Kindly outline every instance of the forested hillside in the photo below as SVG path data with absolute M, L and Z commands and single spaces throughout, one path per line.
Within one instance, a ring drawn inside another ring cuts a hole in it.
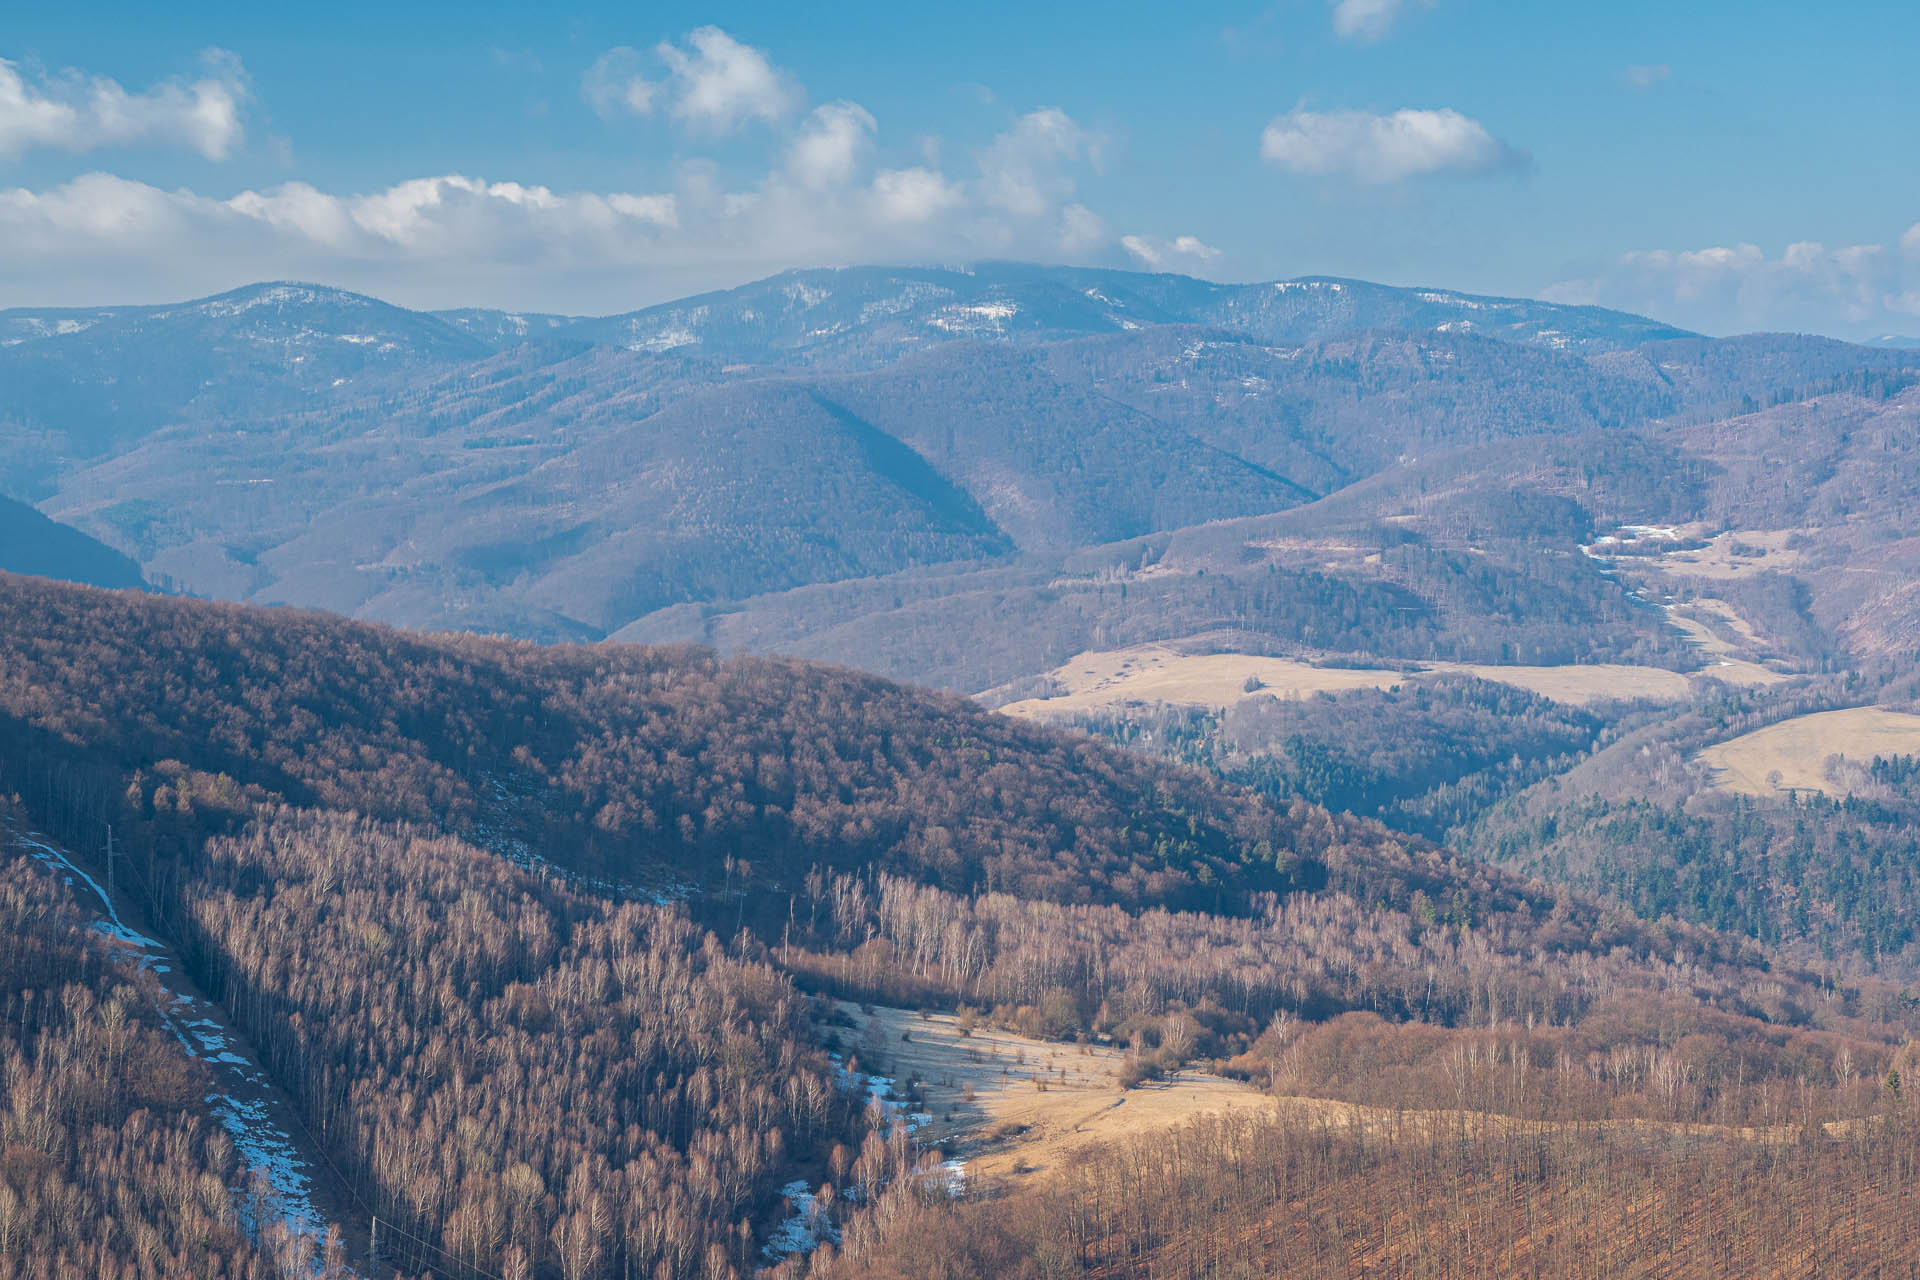
M 792 934 L 864 938 L 893 930 L 862 914 L 886 909 L 878 877 L 954 896 L 957 909 L 1003 911 L 1008 900 L 1134 918 L 1143 910 L 1201 908 L 1221 917 L 1269 923 L 1276 909 L 1358 913 L 1352 926 L 1449 946 L 1468 925 L 1495 964 L 1553 975 L 1558 954 L 1607 956 L 1626 939 L 1635 964 L 1680 953 L 1728 965 L 1726 997 L 1735 1002 L 1759 953 L 1708 933 L 1647 926 L 1541 884 L 1453 860 L 1428 844 L 1278 793 L 1275 801 L 1070 734 L 1026 726 L 965 702 L 830 668 L 677 649 L 541 647 L 467 637 L 419 638 L 314 614 L 115 594 L 22 579 L 2 579 L 0 711 L 7 715 L 6 782 L 41 820 L 82 832 L 103 819 L 123 824 L 157 895 L 198 867 L 207 839 L 243 832 L 263 805 L 350 812 L 456 834 L 511 858 L 638 894 L 690 894 L 695 910 Z M 1385 998 L 1372 976 L 1321 1003 L 1352 1008 Z M 1577 724 L 1536 712 L 1545 749 Z M 1268 1003 L 1305 998 L 1286 982 L 1263 978 Z
M 1682 710 L 1633 728 L 1577 766 L 1505 799 L 1460 833 L 1460 846 L 1478 855 L 1552 876 L 1557 882 L 1600 887 L 1643 914 L 1669 914 L 1759 938 L 1804 962 L 1910 977 L 1920 965 L 1920 941 L 1913 929 L 1913 905 L 1920 900 L 1920 846 L 1916 846 L 1913 756 L 1877 754 L 1840 739 L 1823 763 L 1835 779 L 1831 793 L 1786 790 L 1758 798 L 1717 787 L 1707 749 L 1745 733 L 1838 708 L 1914 706 L 1916 688 L 1910 665 L 1898 662 L 1778 690 L 1722 691 Z
M 1845 1076 L 1847 1087 L 1800 1098 L 1821 1116 L 1865 1115 L 1878 1105 L 1858 1081 L 1887 1072 L 1916 1014 L 1895 987 L 1863 978 L 1843 984 L 1776 965 L 1759 945 L 1672 921 L 1652 924 L 1578 893 L 1456 859 L 1429 843 L 1321 809 L 1277 787 L 1259 791 L 843 669 L 677 648 L 552 647 L 464 636 L 420 637 L 315 614 L 122 593 L 0 577 L 0 788 L 20 797 L 14 821 L 35 824 L 94 861 L 111 824 L 121 904 L 174 944 L 197 983 L 224 1007 L 345 1187 L 356 1241 L 380 1217 L 385 1261 L 412 1275 L 562 1277 L 746 1275 L 763 1264 L 798 1188 L 823 1186 L 849 1261 L 880 1247 L 902 1196 L 925 1198 L 939 1153 L 920 1148 L 885 1105 L 862 1106 L 828 1048 L 884 1068 L 885 1044 L 837 1042 L 825 997 L 963 1009 L 1021 1034 L 1124 1045 L 1133 1083 L 1204 1067 L 1346 1105 L 1396 1106 L 1441 1093 L 1451 1053 L 1494 1054 L 1477 1039 L 1505 1027 L 1525 1061 L 1561 1071 L 1503 1085 L 1474 1104 L 1506 1116 L 1556 1116 L 1598 1070 L 1616 1115 L 1774 1124 L 1791 1080 Z M 1554 752 L 1589 726 L 1533 708 L 1538 751 Z M 1462 715 L 1496 695 L 1471 685 L 1441 692 Z M 1354 1072 L 1344 1063 L 1397 1054 L 1405 1069 Z M 213 1182 L 238 1183 L 211 1148 Z M 217 1246 L 243 1261 L 245 1235 Z
M 1086 717 L 1079 726 L 1135 749 L 1211 769 L 1277 800 L 1300 798 L 1336 811 L 1374 817 L 1393 828 L 1441 840 L 1482 813 L 1492 802 L 1547 775 L 1557 774 L 1618 732 L 1613 718 L 1474 677 L 1443 676 L 1419 684 L 1306 699 L 1253 698 L 1220 713 L 1166 706 L 1153 712 L 1109 712 Z
M 413 1276 L 574 1280 L 651 1277 L 1116 1275 L 1488 1266 L 1488 1254 L 1611 1275 L 1619 1234 L 1665 1233 L 1680 1274 L 1736 1248 L 1854 1267 L 1905 1213 L 1916 967 L 1913 744 L 1775 769 L 1747 735 L 1849 707 L 1908 743 L 1905 457 L 1916 410 L 1908 353 L 1793 338 L 1697 339 L 1623 316 L 1320 280 L 1229 290 L 1168 278 L 1011 271 L 974 278 L 823 273 L 611 322 L 471 313 L 425 316 L 322 290 L 275 285 L 183 307 L 7 319 L 6 459 L 15 489 L 66 515 L 192 590 L 456 629 L 428 635 L 296 609 L 106 591 L 0 574 L 0 786 L 14 831 L 38 830 L 102 872 L 109 828 L 117 897 L 246 1037 L 309 1159 L 339 1185 L 335 1242 Z M 73 1272 L 254 1274 L 323 1243 L 261 1227 L 246 1168 L 203 1123 L 193 1089 L 98 1102 L 74 1070 L 90 1032 L 32 1017 L 21 976 L 18 1056 L 44 1059 L 64 1128 L 10 1140 L 0 1243 L 74 1239 Z M 1153 1147 L 1098 1153 L 1006 1188 L 949 1176 L 977 1147 L 919 1139 L 926 1078 L 888 1079 L 888 1043 L 843 1034 L 862 1005 L 1113 1057 L 1112 1089 L 1265 1091 L 1279 1110 L 1248 1130 L 1184 1129 L 1173 1183 L 1121 1174 Z M 50 915 L 101 1008 L 158 999 L 55 904 Z M 1710 1236 L 1670 1188 L 1685 1182 L 1723 1207 L 1774 1194 L 1796 1214 Z M 1291 672 L 1309 696 L 1274 696 L 1257 675 L 1180 685 L 1179 663 L 1258 658 Z M 88 1208 L 104 1168 L 198 1193 Z M 147 1165 L 96 1135 L 118 1120 L 180 1130 Z M 1063 729 L 986 710 L 1091 698 Z M 1545 1236 L 1516 1228 L 1510 1188 L 1524 1184 Z M 1151 668 L 1176 692 L 1144 703 L 1126 690 Z M 195 1077 L 156 1040 L 153 1080 Z M 1737 792 L 1715 752 L 1750 752 Z M 1409 1189 L 1454 1187 L 1449 1218 Z M 1702 1146 L 1673 1146 L 1670 1126 L 1709 1126 Z M 1821 1189 L 1850 1187 L 1845 1223 Z
M 1920 1241 L 1915 1230 L 1916 1119 L 1910 1107 L 1862 1129 L 1856 1141 L 1803 1144 L 1746 1140 L 1719 1134 L 1663 1143 L 1623 1126 L 1522 1127 L 1388 1113 L 1373 1122 L 1217 1117 L 1175 1132 L 1107 1147 L 1042 1189 L 987 1203 L 940 1206 L 900 1196 L 850 1234 L 843 1254 L 823 1258 L 806 1274 L 814 1280 L 890 1280 L 1076 1277 L 1201 1280 L 1220 1275 L 1282 1275 L 1334 1280 L 1360 1275 L 1577 1276 L 1621 1280 L 1642 1276 L 1900 1275 Z
M 1244 907 L 1248 892 L 1285 889 L 1300 868 L 1303 818 L 1263 806 L 1251 797 L 1083 740 L 1023 726 L 952 697 L 924 693 L 852 672 L 771 659 L 718 660 L 703 650 L 538 646 L 468 637 L 422 638 L 315 614 L 101 593 L 12 577 L 2 580 L 0 710 L 11 718 L 16 789 L 76 767 L 96 772 L 115 803 L 136 799 L 145 815 L 242 812 L 255 796 L 426 822 L 520 848 L 594 877 L 689 877 L 702 889 L 718 884 L 724 857 L 753 861 L 756 880 L 794 888 L 813 866 L 895 870 L 961 890 L 1001 887 L 1056 900 Z M 1321 842 L 1362 848 L 1382 835 L 1356 824 L 1335 824 Z

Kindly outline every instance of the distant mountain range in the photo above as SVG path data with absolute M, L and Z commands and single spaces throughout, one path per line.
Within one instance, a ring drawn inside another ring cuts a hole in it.
M 1775 334 L 1713 340 L 1618 311 L 1318 278 L 1239 286 L 1115 271 L 988 263 L 972 269 L 812 269 L 620 316 L 587 318 L 471 310 L 419 313 L 316 285 L 266 284 L 175 306 L 0 312 L 0 471 L 8 490 L 196 594 L 310 605 L 415 627 L 502 631 L 538 639 L 673 638 L 792 650 L 973 691 L 1038 672 L 1090 644 L 1235 628 L 1276 649 L 1567 661 L 1629 652 L 1684 665 L 1669 633 L 1573 544 L 1596 521 L 1635 522 L 1669 510 L 1712 521 L 1723 509 L 1694 471 L 1725 465 L 1688 430 L 1773 406 L 1806 405 L 1821 421 L 1846 396 L 1898 397 L 1920 352 Z M 1433 501 L 1462 458 L 1484 491 L 1547 490 L 1582 514 L 1544 522 L 1537 505 L 1468 513 Z M 1471 550 L 1434 513 L 1474 529 Z M 1542 441 L 1579 441 L 1549 463 Z
M 597 320 L 575 322 L 559 331 L 634 350 L 661 351 L 693 346 L 728 361 L 843 368 L 875 367 L 931 346 L 972 339 L 1038 343 L 1170 325 L 1196 325 L 1224 329 L 1256 342 L 1297 344 L 1357 330 L 1381 329 L 1468 333 L 1559 350 L 1612 350 L 1685 332 L 1644 318 L 1611 311 L 1318 277 L 1249 285 L 1222 285 L 1176 275 L 988 263 L 969 269 L 865 268 L 792 271 L 751 285 Z

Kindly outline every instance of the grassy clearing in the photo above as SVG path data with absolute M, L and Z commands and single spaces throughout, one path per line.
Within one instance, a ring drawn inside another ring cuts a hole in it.
M 1794 790 L 1810 790 L 1838 796 L 1844 787 L 1828 776 L 1826 762 L 1835 755 L 1862 764 L 1877 756 L 1920 754 L 1920 716 L 1873 707 L 1863 707 L 1798 716 L 1712 746 L 1701 752 L 1699 759 L 1715 771 L 1715 786 L 1750 796 L 1771 796 Z
M 1763 685 L 1777 683 L 1792 677 L 1740 656 L 1741 650 L 1725 638 L 1708 622 L 1698 617 L 1691 617 L 1670 608 L 1666 614 L 1668 623 L 1686 634 L 1690 641 L 1710 657 L 1710 664 L 1702 674 L 1730 684 L 1743 685 Z M 1752 629 L 1723 602 L 1715 600 L 1694 601 L 1688 608 L 1703 611 L 1723 619 L 1723 625 L 1731 627 L 1736 623 L 1750 635 Z
M 1553 700 L 1579 705 L 1610 699 L 1680 700 L 1689 694 L 1688 676 L 1657 668 L 1610 664 L 1555 666 L 1503 666 L 1441 662 L 1421 664 L 1416 670 L 1317 667 L 1297 660 L 1232 653 L 1187 655 L 1168 645 L 1154 643 L 1121 650 L 1086 652 L 1048 674 L 1067 692 L 1059 696 L 1014 702 L 1001 709 L 1009 714 L 1039 718 L 1071 715 L 1127 703 L 1161 703 L 1225 708 L 1249 696 L 1302 697 L 1364 688 L 1383 689 L 1444 673 L 1463 673 L 1523 688 Z M 1767 679 L 1782 678 L 1767 670 L 1753 667 Z M 1720 679 L 1726 669 L 1715 667 L 1709 673 Z
M 1801 552 L 1787 548 L 1787 542 L 1797 534 L 1814 532 L 1809 530 L 1733 530 L 1712 535 L 1705 548 L 1668 552 L 1650 561 L 1663 570 L 1695 577 L 1727 579 L 1749 577 L 1765 572 L 1791 572 L 1802 565 L 1805 558 Z M 1705 525 L 1684 527 L 1680 532 L 1688 536 L 1707 537 Z
M 854 1051 L 903 1086 L 917 1076 L 925 1110 L 934 1120 L 920 1133 L 924 1139 L 950 1142 L 967 1164 L 968 1176 L 1020 1179 L 1058 1167 L 1065 1157 L 1084 1146 L 1166 1129 L 1202 1115 L 1248 1107 L 1274 1110 L 1277 1101 L 1250 1084 L 1192 1070 L 1129 1090 L 1118 1084 L 1125 1053 L 1111 1046 L 1062 1044 L 1031 1039 L 980 1024 L 965 1036 L 953 1014 L 920 1015 L 914 1011 L 879 1007 L 869 1016 L 858 1005 L 840 1006 L 856 1025 Z
M 1125 1090 L 1117 1080 L 1127 1055 L 1115 1047 L 1044 1042 L 980 1024 L 964 1035 L 955 1016 L 875 1006 L 871 1014 L 843 1001 L 838 1008 L 853 1023 L 852 1048 L 864 1068 L 892 1076 L 901 1089 L 913 1080 L 932 1122 L 919 1131 L 924 1141 L 944 1143 L 964 1161 L 968 1177 L 1016 1183 L 1062 1169 L 1082 1149 L 1160 1133 L 1205 1115 L 1236 1111 L 1286 1115 L 1359 1130 L 1392 1140 L 1426 1141 L 1437 1134 L 1470 1138 L 1555 1131 L 1569 1124 L 1460 1109 L 1404 1110 L 1309 1096 L 1273 1096 L 1252 1084 L 1192 1070 Z M 1633 1119 L 1599 1121 L 1600 1127 L 1668 1135 L 1731 1137 L 1750 1141 L 1789 1142 L 1799 1135 L 1791 1125 L 1762 1128 Z M 1846 1137 L 1854 1122 L 1836 1120 L 1823 1125 L 1830 1137 Z

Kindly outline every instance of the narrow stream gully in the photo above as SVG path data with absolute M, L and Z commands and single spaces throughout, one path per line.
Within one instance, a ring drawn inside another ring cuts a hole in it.
M 92 927 L 126 948 L 128 961 L 156 975 L 164 992 L 160 1016 L 187 1053 L 207 1066 L 215 1085 L 208 1099 L 213 1116 L 231 1137 L 245 1166 L 263 1176 L 273 1195 L 264 1206 L 247 1186 L 233 1189 L 240 1213 L 250 1232 L 258 1236 L 260 1210 L 265 1207 L 291 1232 L 312 1242 L 318 1275 L 320 1247 L 331 1224 L 339 1224 L 348 1257 L 365 1258 L 368 1242 L 350 1213 L 351 1195 L 311 1146 L 291 1099 L 268 1081 L 250 1044 L 193 982 L 171 946 L 128 925 L 97 880 L 46 837 L 0 823 L 0 836 L 65 879 L 83 910 L 91 909 L 81 885 L 101 906 Z

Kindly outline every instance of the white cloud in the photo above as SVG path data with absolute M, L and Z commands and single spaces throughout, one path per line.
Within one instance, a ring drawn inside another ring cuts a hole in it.
M 1121 238 L 1121 246 L 1143 265 L 1152 269 L 1170 268 L 1191 269 L 1203 267 L 1221 257 L 1221 251 L 1190 235 L 1181 235 L 1169 241 L 1141 235 L 1128 235 Z
M 1061 209 L 1058 239 L 1059 251 L 1070 257 L 1081 257 L 1110 242 L 1111 236 L 1105 220 L 1084 204 L 1074 203 Z
M 857 104 L 841 101 L 818 106 L 809 116 L 789 146 L 787 164 L 789 172 L 805 186 L 816 189 L 847 184 L 870 149 L 877 125 L 872 115 Z
M 169 79 L 136 95 L 111 79 L 70 71 L 58 76 L 29 79 L 15 63 L 0 59 L 0 158 L 13 158 L 35 147 L 80 152 L 114 146 L 153 145 L 186 147 L 211 160 L 224 160 L 244 138 L 243 109 L 251 94 L 240 59 L 223 51 L 210 50 L 202 57 L 204 72 L 197 80 Z
M 1381 39 L 1388 34 L 1404 12 L 1415 6 L 1430 7 L 1434 0 L 1331 0 L 1333 12 L 1332 17 L 1334 32 L 1342 38 L 1369 42 Z
M 1650 90 L 1671 79 L 1671 67 L 1666 64 L 1645 64 L 1629 66 L 1624 73 L 1629 86 L 1637 90 L 1644 91 Z
M 660 79 L 649 79 L 640 53 L 629 46 L 616 47 L 601 55 L 582 76 L 581 96 L 602 118 L 613 119 L 625 114 L 646 116 L 663 106 L 674 119 L 707 133 L 726 134 L 752 122 L 777 123 L 790 117 L 806 99 L 796 79 L 774 64 L 763 50 L 742 43 L 718 27 L 709 25 L 690 31 L 681 46 L 664 40 L 653 50 L 662 68 Z
M 615 311 L 800 265 L 967 260 L 998 255 L 1105 264 L 1121 260 L 1125 249 L 1099 213 L 1073 198 L 1072 169 L 1088 162 L 1091 139 L 1064 113 L 1044 111 L 1020 119 L 982 153 L 981 173 L 971 181 L 953 179 L 933 164 L 870 169 L 877 124 L 864 108 L 833 102 L 808 115 L 758 181 L 730 184 L 720 167 L 702 158 L 687 161 L 664 190 L 572 191 L 458 174 L 421 177 L 363 193 L 331 193 L 299 181 L 220 198 L 94 173 L 46 190 L 0 190 L 0 303 L 159 300 L 203 294 L 255 279 L 305 278 L 366 290 L 415 306 L 494 304 L 558 310 Z M 1167 243 L 1166 252 L 1204 261 L 1208 247 L 1186 236 Z
M 878 219 L 885 225 L 923 224 L 961 205 L 965 198 L 963 192 L 933 169 L 917 167 L 882 171 L 874 177 L 871 188 L 872 205 Z
M 1812 241 L 1793 242 L 1774 257 L 1750 242 L 1685 250 L 1649 250 L 1624 253 L 1609 270 L 1595 276 L 1561 282 L 1544 291 L 1548 299 L 1606 305 L 1646 313 L 1706 332 L 1790 330 L 1865 337 L 1912 324 L 1909 316 L 1920 313 L 1920 237 L 1912 229 L 1901 239 L 1904 256 L 1885 245 L 1872 243 L 1833 247 Z
M 1298 109 L 1269 123 L 1261 135 L 1261 156 L 1282 168 L 1301 175 L 1348 178 L 1368 183 L 1389 183 L 1422 176 L 1445 174 L 1475 174 L 1526 167 L 1527 155 L 1498 139 L 1477 121 L 1450 109 L 1403 109 L 1386 115 L 1354 110 L 1321 112 Z
M 569 190 L 455 173 L 418 177 L 366 192 L 331 192 L 299 180 L 220 197 L 93 172 L 49 189 L 0 189 L 0 303 L 167 300 L 274 277 L 322 280 L 424 306 L 489 304 L 611 312 L 800 265 L 1023 257 L 1093 263 L 1124 261 L 1122 245 L 1103 217 L 1077 198 L 1077 175 L 1098 163 L 1102 139 L 1056 107 L 1021 115 L 976 155 L 977 173 L 953 177 L 943 170 L 936 140 L 916 140 L 905 163 L 879 163 L 879 122 L 858 103 L 832 100 L 794 119 L 803 98 L 798 86 L 763 55 L 716 28 L 704 27 L 659 50 L 660 68 L 629 48 L 609 51 L 582 78 L 583 98 L 602 114 L 665 114 L 712 138 L 758 120 L 774 130 L 772 157 L 757 178 L 744 179 L 706 155 L 689 156 L 654 190 Z M 15 93 L 33 140 L 74 135 L 73 115 L 46 93 Z M 1188 236 L 1163 250 L 1202 262 L 1211 251 Z M 222 144 L 216 130 L 203 135 L 208 151 Z M 131 127 L 96 123 L 96 134 Z M 171 103 L 170 89 L 147 97 Z
M 620 46 L 603 53 L 585 73 L 582 80 L 582 97 L 603 119 L 614 119 L 622 114 L 649 115 L 653 110 L 663 86 L 645 78 L 641 71 L 641 55 L 631 47 Z
M 1020 117 L 1012 128 L 998 136 L 980 156 L 980 175 L 986 203 L 1016 215 L 1036 218 L 1071 196 L 1076 186 L 1067 169 L 1077 161 L 1095 159 L 1100 142 L 1060 109 L 1044 108 Z
M 740 43 L 716 26 L 703 26 L 687 36 L 690 51 L 663 41 L 656 50 L 674 76 L 673 116 L 696 125 L 725 133 L 753 120 L 774 122 L 789 116 L 803 98 L 791 76 L 775 67 L 762 50 Z

